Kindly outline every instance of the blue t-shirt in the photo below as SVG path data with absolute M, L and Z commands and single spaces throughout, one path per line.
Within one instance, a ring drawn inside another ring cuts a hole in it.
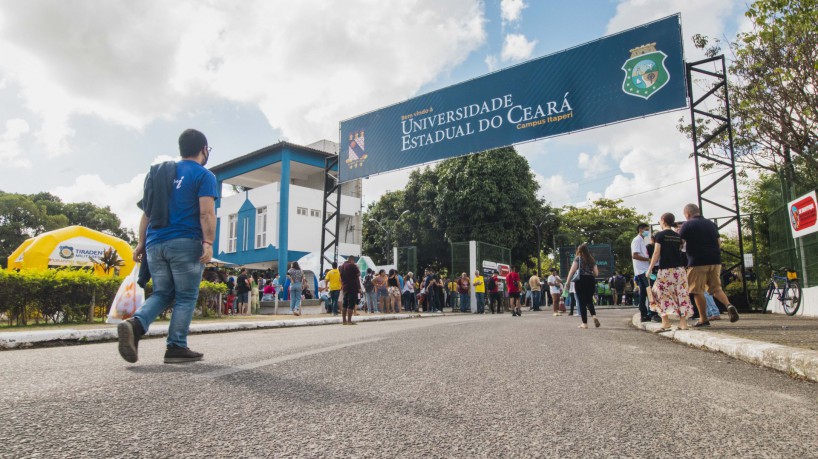
M 182 160 L 176 163 L 176 177 L 169 201 L 169 224 L 165 227 L 153 229 L 149 224 L 147 229 L 146 248 L 156 243 L 178 238 L 203 239 L 200 217 L 199 197 L 209 197 L 218 198 L 217 182 L 214 174 L 193 160 Z

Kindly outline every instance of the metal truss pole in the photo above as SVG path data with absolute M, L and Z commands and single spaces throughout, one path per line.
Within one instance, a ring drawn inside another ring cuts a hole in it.
M 703 205 L 712 205 L 729 214 L 719 226 L 719 230 L 734 225 L 737 231 L 739 254 L 733 253 L 722 248 L 723 261 L 729 271 L 740 267 L 740 274 L 746 305 L 750 305 L 745 274 L 743 234 L 736 174 L 733 134 L 725 58 L 721 55 L 699 61 L 686 64 L 688 95 L 690 102 L 691 127 L 696 174 L 698 204 L 704 216 Z M 726 133 L 727 137 L 727 150 L 725 156 L 716 156 L 708 151 L 707 147 Z M 694 97 L 694 76 L 710 77 L 712 84 L 702 96 Z M 705 165 L 725 168 L 725 172 L 709 183 L 704 180 L 700 170 Z M 714 187 L 725 180 L 732 182 L 733 199 L 725 199 L 726 195 L 717 193 Z M 705 135 L 704 129 L 708 120 L 716 123 L 714 129 Z M 703 68 L 709 64 L 715 64 L 716 70 Z M 730 266 L 724 256 L 735 259 Z M 709 110 L 708 103 L 718 108 Z
M 338 251 L 340 224 L 340 214 L 341 186 L 338 181 L 339 159 L 339 154 L 325 159 L 325 175 L 323 195 L 322 228 L 320 256 L 320 271 L 317 275 L 322 276 L 325 269 L 325 260 L 329 265 L 338 259 Z M 333 257 L 330 260 L 325 253 L 332 248 Z

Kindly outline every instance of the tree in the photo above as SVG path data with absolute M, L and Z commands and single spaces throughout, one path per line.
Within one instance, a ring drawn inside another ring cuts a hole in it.
M 593 201 L 590 207 L 582 207 L 566 206 L 562 216 L 561 233 L 561 240 L 567 243 L 574 244 L 586 243 L 593 244 L 611 244 L 615 262 L 616 270 L 620 272 L 632 272 L 632 261 L 630 249 L 630 243 L 636 235 L 636 228 L 639 223 L 647 223 L 649 217 L 639 214 L 635 209 L 622 206 L 622 200 L 603 199 Z
M 418 246 L 418 266 L 430 266 L 438 269 L 451 266 L 449 242 L 476 240 L 511 248 L 513 262 L 519 263 L 536 256 L 536 235 L 533 224 L 547 221 L 542 227 L 544 241 L 543 248 L 548 248 L 557 224 L 557 211 L 542 202 L 536 195 L 538 186 L 526 160 L 509 147 L 443 161 L 434 169 L 428 167 L 420 171 L 414 171 L 405 190 L 386 194 L 376 203 L 370 205 L 364 217 L 363 251 L 375 255 L 375 261 L 382 261 L 383 247 L 394 244 Z M 392 240 L 385 244 L 386 232 L 370 219 L 378 220 L 391 232 Z M 405 210 L 410 211 L 398 219 Z
M 753 30 L 738 35 L 735 41 L 726 43 L 733 55 L 728 78 L 734 134 L 734 146 L 737 163 L 768 172 L 786 172 L 788 182 L 800 188 L 814 189 L 818 181 L 818 55 L 818 0 L 758 0 L 751 5 L 745 14 L 751 21 Z M 707 154 L 723 157 L 729 153 L 727 132 L 721 132 L 707 148 Z M 696 35 L 693 42 L 711 57 L 721 53 L 721 42 L 717 39 L 711 47 L 709 37 Z M 699 133 L 699 139 L 714 132 L 713 122 L 704 122 Z M 690 135 L 690 127 L 680 123 L 680 130 Z M 724 99 L 724 91 L 717 91 L 717 95 Z M 727 116 L 722 108 L 721 115 Z M 797 168 L 800 173 L 792 173 Z
M 121 227 L 121 222 L 109 207 L 99 207 L 89 203 L 63 203 L 57 196 L 44 192 L 31 195 L 7 193 L 0 191 L 0 257 L 7 257 L 23 242 L 27 239 L 49 231 L 71 225 L 80 225 L 118 237 L 128 242 L 135 240 L 133 231 Z

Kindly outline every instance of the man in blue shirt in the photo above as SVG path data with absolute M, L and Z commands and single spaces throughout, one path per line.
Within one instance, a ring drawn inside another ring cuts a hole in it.
M 134 252 L 135 261 L 148 263 L 153 282 L 153 293 L 133 317 L 118 325 L 119 351 L 125 361 L 133 363 L 138 360 L 138 342 L 159 314 L 173 302 L 173 309 L 167 337 L 167 348 L 164 358 L 164 363 L 181 363 L 201 360 L 204 355 L 187 348 L 187 335 L 199 293 L 199 286 L 204 266 L 212 258 L 216 224 L 215 201 L 218 197 L 217 183 L 214 175 L 204 167 L 209 157 L 210 148 L 203 133 L 188 128 L 179 138 L 181 160 L 175 164 L 175 176 L 168 196 L 154 188 L 151 194 L 146 188 L 145 196 L 151 196 L 152 203 L 143 202 L 143 209 L 164 209 L 167 213 L 166 219 L 143 213 L 139 230 L 139 242 Z M 146 179 L 147 189 L 152 180 Z

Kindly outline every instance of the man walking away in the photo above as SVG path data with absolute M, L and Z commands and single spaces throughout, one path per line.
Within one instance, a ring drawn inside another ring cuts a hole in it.
M 650 322 L 655 316 L 655 322 L 661 322 L 660 317 L 647 309 L 647 289 L 650 288 L 647 273 L 650 263 L 645 240 L 650 234 L 648 225 L 644 223 L 640 223 L 637 227 L 637 234 L 631 242 L 631 250 L 633 262 L 634 274 L 634 279 L 639 288 L 639 301 L 638 305 L 642 322 Z
M 342 325 L 357 325 L 351 320 L 360 294 L 361 281 L 360 280 L 360 271 L 355 262 L 354 256 L 350 256 L 345 263 L 343 263 L 339 272 L 341 282 L 344 294 L 342 317 Z
M 516 266 L 512 266 L 511 271 L 506 277 L 506 282 L 508 287 L 509 301 L 512 312 L 512 316 L 517 316 L 521 317 L 521 310 L 519 301 L 521 290 L 521 281 Z
M 168 162 L 152 167 L 146 178 L 144 192 L 140 207 L 143 211 L 139 229 L 139 241 L 134 252 L 134 261 L 147 262 L 153 279 L 153 293 L 133 317 L 118 325 L 119 354 L 129 363 L 137 362 L 139 340 L 148 330 L 151 324 L 170 304 L 174 303 L 167 339 L 167 347 L 164 358 L 164 363 L 181 363 L 201 360 L 204 355 L 187 348 L 187 336 L 199 293 L 199 286 L 204 265 L 212 259 L 212 245 L 215 235 L 215 199 L 219 198 L 215 175 L 203 167 L 208 161 L 210 149 L 205 135 L 198 131 L 189 128 L 178 137 L 181 160 L 175 163 Z M 167 173 L 168 167 L 176 168 L 173 173 Z M 167 166 L 164 174 L 161 169 L 163 165 Z
M 330 306 L 331 312 L 334 316 L 338 316 L 338 301 L 340 296 L 342 285 L 340 275 L 338 268 L 337 262 L 332 262 L 332 269 L 327 272 L 326 277 L 328 285 L 330 297 Z
M 686 221 L 680 230 L 679 235 L 685 242 L 688 265 L 687 274 L 690 293 L 693 295 L 700 317 L 694 328 L 706 327 L 710 325 L 708 318 L 706 300 L 704 296 L 706 290 L 716 299 L 726 305 L 731 322 L 739 321 L 739 315 L 736 308 L 732 305 L 722 289 L 720 276 L 721 262 L 720 243 L 718 229 L 713 222 L 702 217 L 699 207 L 694 204 L 687 204 L 683 210 Z
M 244 315 L 248 313 L 247 309 L 249 297 L 249 292 L 251 291 L 251 287 L 248 275 L 246 269 L 242 269 L 236 283 L 236 288 L 238 295 L 238 314 Z
M 614 306 L 618 306 L 624 294 L 625 287 L 626 281 L 625 277 L 620 273 L 616 272 L 613 277 L 612 285 L 615 297 L 613 302 Z

